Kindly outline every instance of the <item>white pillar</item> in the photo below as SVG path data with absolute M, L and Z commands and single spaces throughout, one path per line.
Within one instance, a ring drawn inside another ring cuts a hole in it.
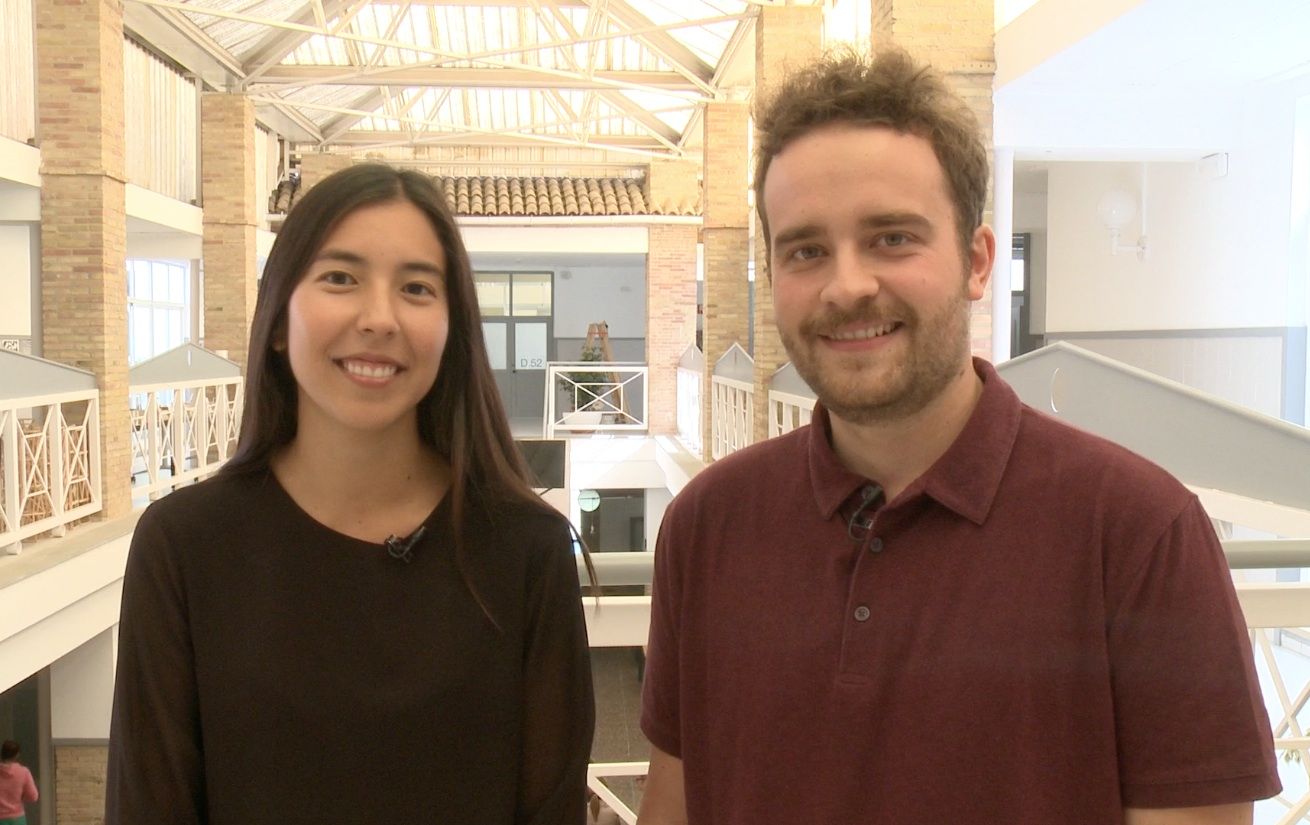
M 994 147 L 993 222 L 997 246 L 992 279 L 992 332 L 993 336 L 992 363 L 999 364 L 1011 358 L 1011 276 L 1013 221 L 1013 187 L 1014 153 L 1010 148 Z

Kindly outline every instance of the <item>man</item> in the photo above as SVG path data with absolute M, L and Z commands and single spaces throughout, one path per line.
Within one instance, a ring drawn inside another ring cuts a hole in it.
M 969 356 L 969 304 L 984 295 L 997 241 L 982 219 L 989 173 L 977 122 L 938 77 L 902 53 L 885 52 L 871 62 L 852 56 L 830 58 L 788 79 L 757 114 L 756 201 L 767 246 L 777 325 L 791 359 L 820 400 L 811 425 L 716 462 L 693 481 L 668 509 L 659 540 L 642 723 L 653 749 L 641 825 L 795 825 L 805 823 L 1024 825 L 1215 825 L 1251 822 L 1252 801 L 1279 791 L 1270 732 L 1231 579 L 1209 520 L 1194 496 L 1162 470 L 1131 453 L 1026 408 L 987 363 Z

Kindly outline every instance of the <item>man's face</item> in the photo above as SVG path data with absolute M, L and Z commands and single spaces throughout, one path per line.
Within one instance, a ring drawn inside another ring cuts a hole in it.
M 986 226 L 975 232 L 969 251 L 960 250 L 952 201 L 943 172 L 929 141 L 884 127 L 836 125 L 819 128 L 793 141 L 771 161 L 762 195 L 772 235 L 770 258 L 775 319 L 784 344 L 798 371 L 833 415 L 856 424 L 900 419 L 918 413 L 952 383 L 969 375 L 969 303 L 980 298 L 989 277 L 993 242 Z

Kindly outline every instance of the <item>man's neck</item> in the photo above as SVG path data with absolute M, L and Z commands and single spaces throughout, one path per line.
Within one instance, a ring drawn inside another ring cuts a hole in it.
M 885 500 L 890 502 L 932 466 L 952 445 L 970 418 L 982 392 L 982 382 L 969 362 L 959 376 L 921 410 L 902 418 L 859 425 L 830 415 L 833 448 L 842 464 L 852 471 L 877 482 L 884 490 Z

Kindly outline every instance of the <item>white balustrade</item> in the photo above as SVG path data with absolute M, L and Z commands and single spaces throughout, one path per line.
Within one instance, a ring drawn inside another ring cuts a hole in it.
M 646 410 L 649 387 L 649 369 L 644 363 L 588 362 L 552 362 L 548 364 L 545 392 L 545 438 L 555 438 L 559 433 L 645 432 L 648 427 Z
M 768 432 L 770 437 L 783 434 L 809 423 L 816 402 L 814 398 L 797 395 L 770 389 L 768 395 L 769 425 Z
M 178 485 L 199 479 L 214 472 L 229 458 L 236 446 L 243 403 L 243 381 L 239 378 L 130 386 L 132 432 L 131 433 L 133 492 L 143 491 L 156 498 Z
M 702 372 L 680 367 L 677 371 L 677 416 L 678 436 L 688 451 L 697 456 L 701 455 L 702 447 L 702 408 L 701 404 L 703 380 Z
M 41 396 L 0 400 L 0 547 L 13 556 L 20 552 L 23 540 L 47 531 L 63 536 L 67 524 L 101 510 L 99 415 L 98 393 L 94 389 Z
M 753 400 L 754 394 L 753 385 L 747 382 L 715 375 L 712 379 L 712 455 L 716 461 L 750 444 L 752 439 L 754 420 Z

